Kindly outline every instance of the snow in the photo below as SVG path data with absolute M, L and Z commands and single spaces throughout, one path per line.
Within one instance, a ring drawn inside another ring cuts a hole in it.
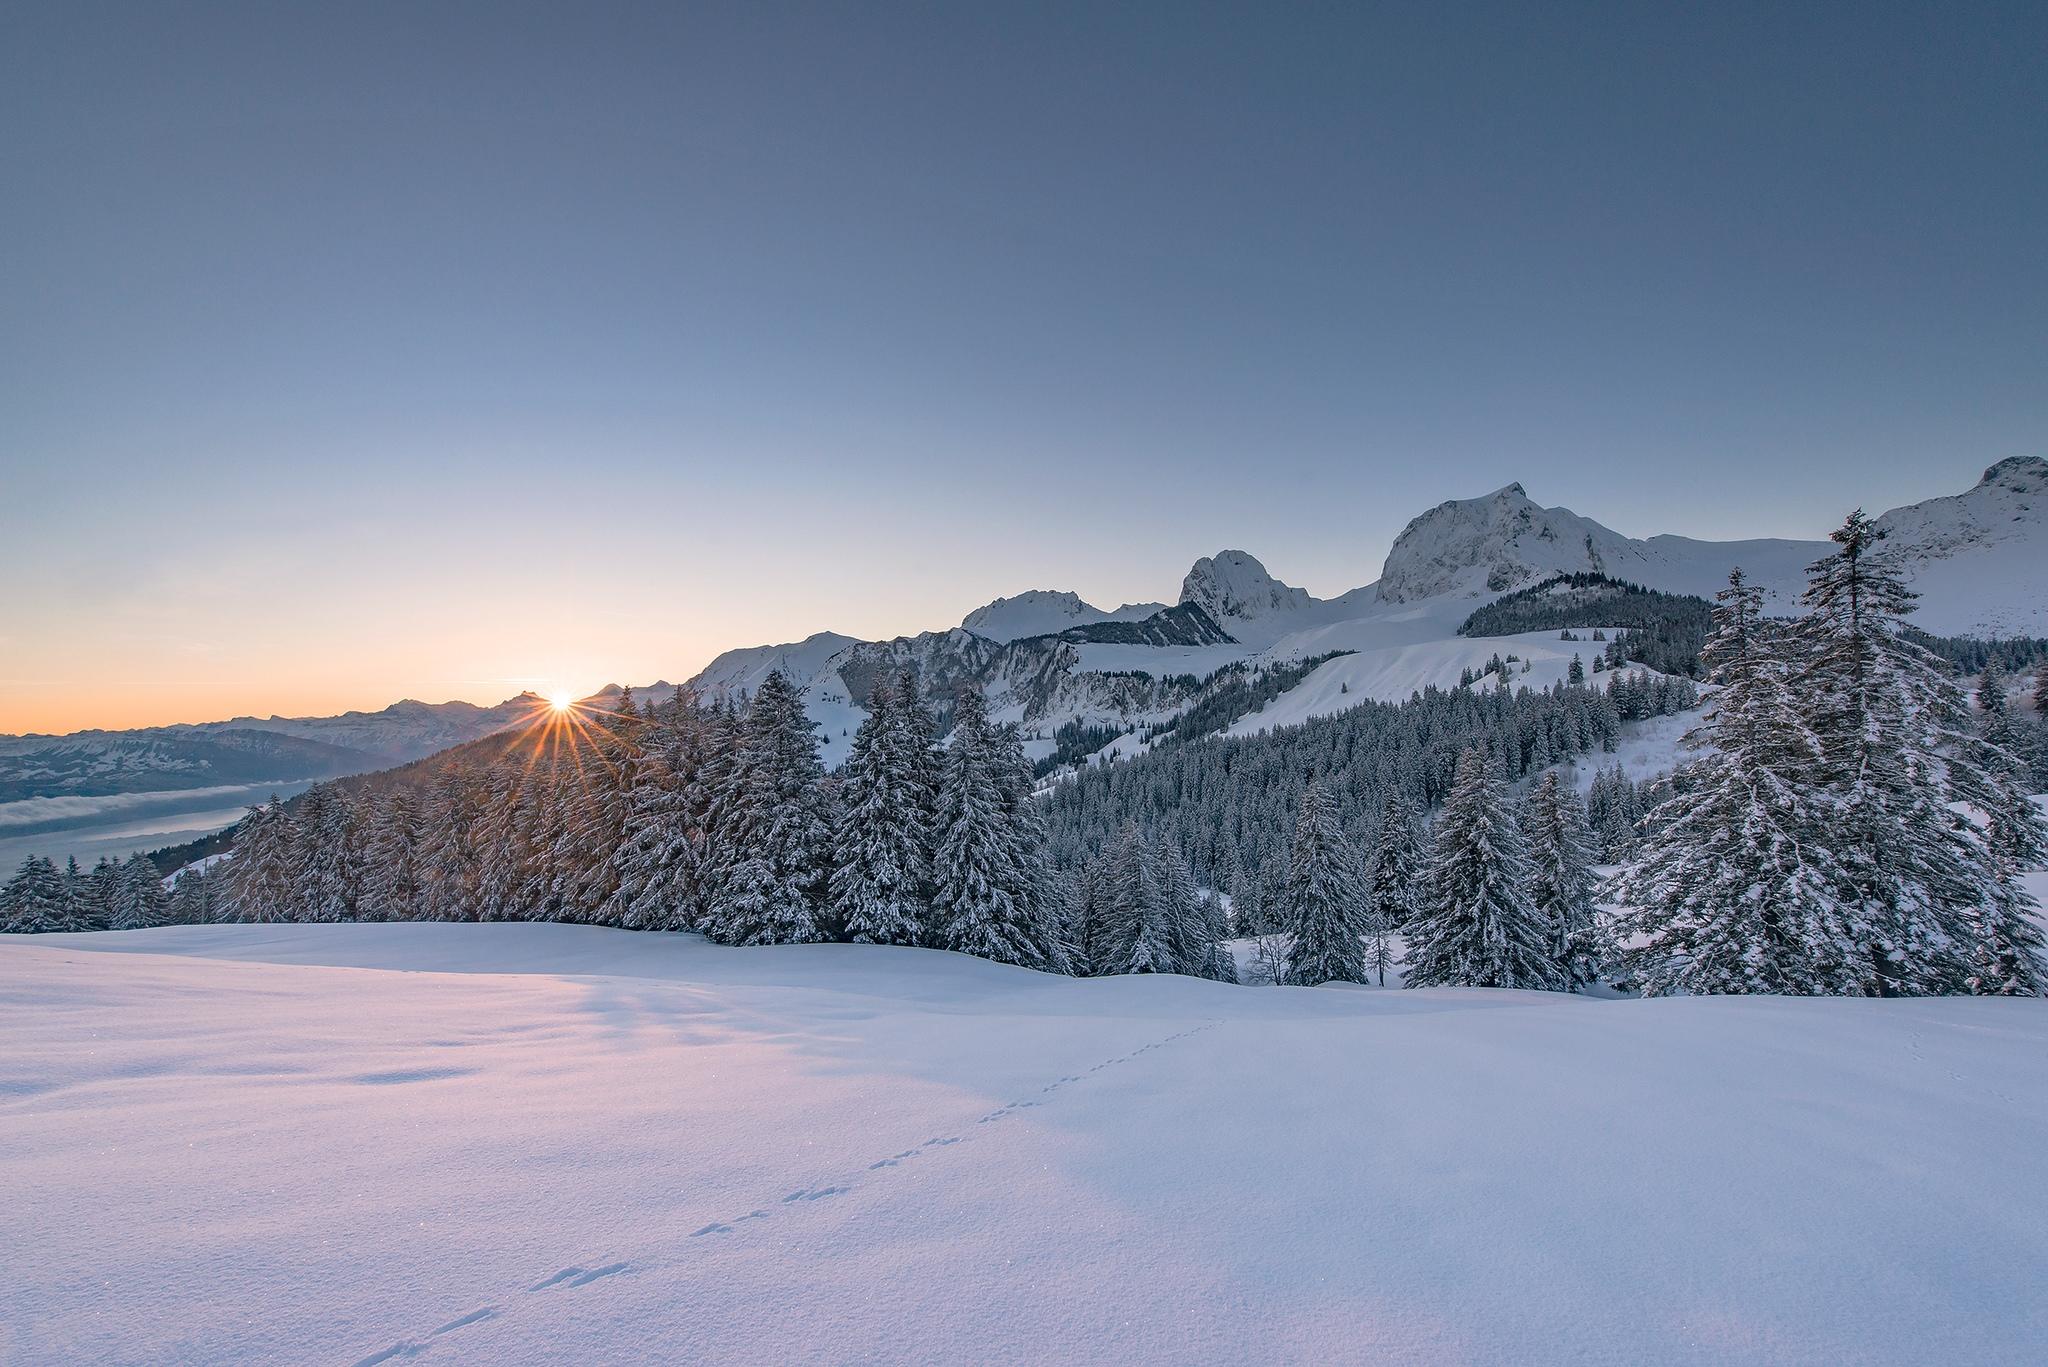
M 1084 643 L 1075 647 L 1080 672 L 1116 673 L 1121 672 L 1142 673 L 1156 678 L 1187 674 L 1204 679 L 1217 670 L 1246 657 L 1250 652 L 1241 645 L 1176 646 L 1168 647 L 1104 643 Z
M 1591 1000 L 1474 990 L 1249 989 L 1174 978 L 1064 980 L 927 951 L 841 945 L 719 950 L 691 937 L 529 924 L 200 927 L 0 941 L 0 1277 L 8 1288 L 0 1355 L 11 1363 L 1094 1362 L 2014 1362 L 2035 1360 L 2048 1323 L 2048 1004 L 2039 1001 Z
M 1052 634 L 1073 627 L 1113 621 L 1140 621 L 1164 609 L 1163 603 L 1126 604 L 1110 612 L 1094 607 L 1070 591 L 1033 590 L 1009 598 L 1000 597 L 966 615 L 961 624 L 964 629 L 997 641 L 1007 642 L 1028 637 Z
M 1520 662 L 1510 665 L 1509 687 L 1545 690 L 1565 680 L 1574 654 L 1580 657 L 1589 683 L 1604 684 L 1605 676 L 1591 673 L 1592 660 L 1606 645 L 1590 641 L 1591 629 L 1574 631 L 1585 640 L 1562 642 L 1558 629 L 1498 637 L 1461 637 L 1364 650 L 1327 661 L 1259 711 L 1238 719 L 1224 734 L 1236 736 L 1255 734 L 1341 712 L 1369 701 L 1402 702 L 1425 687 L 1455 688 L 1464 670 L 1481 671 L 1494 656 L 1517 655 L 1532 666 L 1523 674 Z M 1489 677 L 1483 686 L 1496 686 L 1496 680 Z

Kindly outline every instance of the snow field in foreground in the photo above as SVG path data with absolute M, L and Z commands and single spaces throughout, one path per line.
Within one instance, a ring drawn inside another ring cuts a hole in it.
M 0 1283 L 0 1360 L 11 1362 L 1437 1362 L 2037 1362 L 2048 1310 L 2048 1003 L 2036 1001 L 1593 1000 L 1507 992 L 1248 989 L 1173 978 L 1065 980 L 929 952 L 839 945 L 726 950 L 696 940 L 566 925 L 209 926 L 0 940 Z

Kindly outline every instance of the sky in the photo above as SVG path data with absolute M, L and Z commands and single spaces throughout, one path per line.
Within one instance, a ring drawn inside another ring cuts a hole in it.
M 1193 558 L 1237 546 L 1319 596 L 1368 583 L 1410 516 L 1511 482 L 1630 534 L 1819 536 L 1844 513 L 1961 491 L 1997 458 L 2048 451 L 2048 5 L 983 5 L 35 4 L 0 7 L 0 733 L 299 713 L 687 677 L 722 649 L 836 630 L 869 638 L 945 626 L 995 595 L 1058 587 L 1103 604 L 1172 597 Z

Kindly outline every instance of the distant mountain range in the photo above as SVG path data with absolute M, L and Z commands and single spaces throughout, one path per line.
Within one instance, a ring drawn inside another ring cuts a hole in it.
M 1241 550 L 1224 550 L 1191 566 L 1174 607 L 1140 604 L 1103 612 L 1069 591 L 1035 590 L 970 611 L 960 627 L 873 643 L 825 632 L 798 643 L 727 651 L 691 681 L 702 693 L 749 692 L 774 668 L 800 683 L 833 763 L 841 757 L 877 667 L 910 663 L 935 687 L 968 680 L 983 686 L 999 716 L 1022 724 L 1040 754 L 1051 750 L 1061 726 L 1136 732 L 1172 718 L 1200 692 L 1202 681 L 1226 666 L 1257 667 L 1345 652 L 1366 656 L 1302 679 L 1303 697 L 1326 698 L 1320 712 L 1378 697 L 1394 701 L 1429 683 L 1454 684 L 1464 669 L 1484 664 L 1493 648 L 1455 634 L 1457 626 L 1479 604 L 1554 574 L 1588 570 L 1663 591 L 1711 597 L 1737 564 L 1768 591 L 1773 611 L 1795 612 L 1807 565 L 1834 548 L 1825 539 L 1712 542 L 1670 535 L 1633 539 L 1565 508 L 1542 508 L 1515 483 L 1480 498 L 1447 501 L 1413 519 L 1395 541 L 1376 582 L 1326 600 L 1276 579 L 1257 558 Z M 2020 456 L 1991 466 L 1971 490 L 1889 511 L 1879 521 L 1888 553 L 1923 597 L 1915 624 L 1940 635 L 2048 635 L 2048 459 Z M 1285 714 L 1304 720 L 1298 700 Z
M 1189 568 L 1174 604 L 1139 603 L 1104 611 L 1066 590 L 1032 590 L 975 608 L 958 627 L 876 642 L 824 631 L 798 642 L 727 651 L 690 681 L 705 694 L 751 692 L 774 669 L 798 682 L 835 764 L 863 714 L 860 703 L 879 671 L 909 666 L 936 690 L 971 681 L 985 689 L 999 716 L 1022 724 L 1036 753 L 1050 753 L 1063 726 L 1135 734 L 1178 715 L 1221 668 L 1253 669 L 1349 651 L 1357 656 L 1326 680 L 1307 675 L 1298 698 L 1275 713 L 1295 718 L 1316 698 L 1321 712 L 1456 679 L 1462 669 L 1484 663 L 1492 647 L 1456 635 L 1456 627 L 1480 603 L 1558 572 L 1593 571 L 1666 591 L 1711 596 L 1737 563 L 1772 593 L 1774 610 L 1794 611 L 1806 564 L 1832 548 L 1824 539 L 1711 542 L 1676 536 L 1628 537 L 1565 508 L 1542 508 L 1513 483 L 1483 497 L 1445 502 L 1413 519 L 1393 544 L 1378 581 L 1327 600 L 1283 583 L 1246 551 L 1222 550 Z M 51 736 L 0 737 L 0 801 L 60 795 L 96 795 L 333 777 L 399 765 L 519 723 L 537 712 L 541 700 L 526 693 L 492 706 L 404 701 L 378 711 L 320 718 L 246 717 L 204 724 Z M 1923 601 L 1917 625 L 1947 635 L 2048 635 L 2048 459 L 2020 457 L 1996 463 L 1971 490 L 1892 510 L 1878 524 Z M 664 698 L 674 686 L 657 682 L 635 692 Z M 612 686 L 589 701 L 603 707 L 619 692 Z

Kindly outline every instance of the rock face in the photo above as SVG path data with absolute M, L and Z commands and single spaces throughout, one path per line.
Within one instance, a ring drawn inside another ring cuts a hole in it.
M 1314 602 L 1305 590 L 1284 584 L 1270 575 L 1259 560 L 1240 550 L 1225 550 L 1197 561 L 1184 579 L 1179 602 L 1196 605 L 1227 632 L 1236 624 L 1252 623 L 1306 611 Z
M 1566 509 L 1540 507 L 1517 482 L 1480 498 L 1447 501 L 1413 519 L 1397 539 L 1386 560 L 1377 590 L 1382 602 L 1403 603 L 1454 592 L 1503 593 L 1556 573 L 1589 571 L 1636 580 L 1650 559 L 1645 546 Z

